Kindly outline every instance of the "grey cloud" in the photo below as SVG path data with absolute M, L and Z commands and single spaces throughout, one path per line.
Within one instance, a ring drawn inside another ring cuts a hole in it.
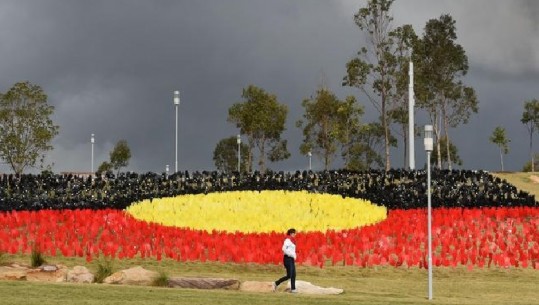
M 129 170 L 162 171 L 167 163 L 173 168 L 174 156 L 174 108 L 172 102 L 172 90 L 181 90 L 179 133 L 180 169 L 213 169 L 212 154 L 214 146 L 220 139 L 238 133 L 233 125 L 226 122 L 227 108 L 240 101 L 241 89 L 250 84 L 258 85 L 273 93 L 289 108 L 286 136 L 293 158 L 270 166 L 276 169 L 294 170 L 307 168 L 307 159 L 298 152 L 302 134 L 293 124 L 302 116 L 301 100 L 313 94 L 323 73 L 330 88 L 343 98 L 349 94 L 359 95 L 357 90 L 340 87 L 346 64 L 364 41 L 353 21 L 353 15 L 364 2 L 346 1 L 105 1 L 52 1 L 3 1 L 0 5 L 0 70 L 0 91 L 4 91 L 17 81 L 29 80 L 42 86 L 49 95 L 49 100 L 56 107 L 55 120 L 62 128 L 54 142 L 56 149 L 49 155 L 57 171 L 84 171 L 89 169 L 90 133 L 96 133 L 96 163 L 104 160 L 117 139 L 127 139 L 132 149 L 133 157 Z M 533 84 L 537 82 L 537 54 L 528 52 L 537 45 L 538 37 L 524 38 L 534 33 L 531 19 L 520 13 L 525 2 L 497 2 L 489 7 L 500 7 L 496 12 L 512 23 L 501 29 L 502 21 L 476 11 L 486 3 L 466 2 L 400 1 L 395 4 L 395 23 L 413 23 L 417 30 L 422 28 L 427 20 L 443 13 L 455 14 L 461 42 L 470 56 L 471 68 L 468 80 L 476 86 L 481 100 L 480 115 L 467 126 L 454 131 L 467 167 L 493 168 L 497 165 L 496 154 L 491 159 L 482 157 L 493 149 L 488 143 L 482 143 L 480 148 L 471 150 L 467 144 L 488 138 L 491 121 L 507 124 L 510 134 L 518 137 L 521 128 L 515 103 L 533 97 Z M 509 163 L 512 169 L 518 169 L 527 157 L 515 154 L 515 161 Z M 377 115 L 370 104 L 366 104 L 366 121 L 376 120 Z M 394 151 L 394 166 L 402 166 L 401 152 Z M 422 158 L 419 140 L 416 148 L 418 160 Z M 419 113 L 418 124 L 426 123 Z

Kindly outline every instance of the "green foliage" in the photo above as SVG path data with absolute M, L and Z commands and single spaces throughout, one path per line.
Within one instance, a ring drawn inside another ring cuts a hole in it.
M 507 154 L 509 151 L 508 143 L 511 141 L 507 137 L 505 128 L 501 127 L 502 126 L 497 126 L 494 130 L 492 134 L 489 139 L 490 142 L 497 145 L 500 149 L 500 151 L 504 153 L 502 154 Z
M 532 162 L 530 161 L 528 161 L 524 164 L 522 172 L 532 172 L 535 170 L 532 170 Z M 535 169 L 539 168 L 539 153 L 536 153 L 534 156 L 534 165 L 533 169 Z
M 164 271 L 160 271 L 156 277 L 154 278 L 152 282 L 152 286 L 163 287 L 168 287 L 169 282 L 169 278 L 168 274 Z
M 463 84 L 461 78 L 466 75 L 469 67 L 467 56 L 462 46 L 456 43 L 457 38 L 455 20 L 448 14 L 441 16 L 437 19 L 432 19 L 427 22 L 423 36 L 415 42 L 413 58 L 416 64 L 415 75 L 415 91 L 417 99 L 417 105 L 428 112 L 437 139 L 442 137 L 449 138 L 448 129 L 467 123 L 472 113 L 478 113 L 478 101 L 474 89 Z M 436 159 L 440 168 L 442 161 L 441 153 L 445 150 L 446 154 L 450 149 L 448 140 L 443 150 L 437 140 L 437 150 Z M 449 153 L 448 168 L 451 169 L 452 161 L 451 155 Z M 442 136 L 442 126 L 444 131 Z
M 114 170 L 116 170 L 118 175 L 121 168 L 127 166 L 131 157 L 130 149 L 126 140 L 119 140 L 116 144 L 112 151 L 110 153 L 110 164 Z
M 535 160 L 533 150 L 533 136 L 536 129 L 539 129 L 539 100 L 533 99 L 525 102 L 523 115 L 522 116 L 521 121 L 526 127 L 528 131 L 529 135 L 529 151 L 531 162 L 530 160 L 531 172 L 535 171 Z
M 112 171 L 113 168 L 111 163 L 106 161 L 103 161 L 99 166 L 96 173 L 98 174 L 105 173 L 111 171 Z
M 18 82 L 4 94 L 0 93 L 0 144 L 0 158 L 6 161 L 15 173 L 22 174 L 27 167 L 37 167 L 44 168 L 45 153 L 53 148 L 51 144 L 52 140 L 58 133 L 59 127 L 52 122 L 51 117 L 54 111 L 54 107 L 48 104 L 46 95 L 40 86 L 32 84 L 28 82 Z
M 101 260 L 97 263 L 97 268 L 94 280 L 95 283 L 103 283 L 104 279 L 113 274 L 114 267 L 113 265 L 113 261 L 114 260 L 105 258 Z
M 285 128 L 285 124 L 288 111 L 287 106 L 278 102 L 276 96 L 267 92 L 261 88 L 251 85 L 242 92 L 243 102 L 234 104 L 229 108 L 228 121 L 234 123 L 240 130 L 241 134 L 245 135 L 248 139 L 247 157 L 249 166 L 248 171 L 252 171 L 251 165 L 253 158 L 253 151 L 255 147 L 258 148 L 259 154 L 258 166 L 260 171 L 265 171 L 265 163 L 268 151 L 277 150 L 279 153 L 272 154 L 271 162 L 287 159 L 290 155 L 286 147 L 286 141 L 282 141 L 281 136 Z
M 33 247 L 30 258 L 30 265 L 34 268 L 38 267 L 42 265 L 47 262 L 46 261 L 42 253 L 39 249 L 37 246 Z
M 217 170 L 225 172 L 230 172 L 237 171 L 237 165 L 238 161 L 237 157 L 238 149 L 237 139 L 234 135 L 230 137 L 226 138 L 219 141 L 216 146 L 213 153 L 213 159 Z M 241 172 L 246 171 L 249 167 L 247 163 L 248 161 L 248 157 L 247 153 L 248 149 L 248 145 L 241 143 L 240 146 L 240 156 L 241 162 L 240 166 Z
M 360 9 L 354 17 L 354 21 L 361 31 L 366 35 L 369 46 L 361 48 L 357 56 L 349 61 L 346 65 L 347 73 L 343 80 L 343 85 L 356 87 L 364 93 L 379 113 L 381 125 L 384 131 L 385 169 L 390 170 L 390 157 L 391 135 L 389 126 L 391 122 L 390 113 L 394 108 L 404 107 L 406 82 L 407 76 L 406 71 L 408 67 L 409 49 L 416 37 L 412 26 L 407 25 L 393 29 L 391 25 L 393 19 L 389 13 L 393 0 L 370 0 L 365 7 Z
M 299 120 L 296 124 L 297 128 L 302 128 L 304 138 L 300 148 L 300 152 L 305 155 L 310 151 L 315 155 L 319 156 L 323 159 L 325 169 L 328 170 L 338 149 L 341 144 L 349 145 L 354 134 L 359 126 L 359 119 L 363 112 L 362 108 L 356 105 L 355 97 L 349 97 L 344 101 L 339 100 L 331 91 L 322 88 L 318 90 L 314 99 L 305 99 L 302 103 L 305 112 L 303 116 L 303 120 Z
M 379 122 L 373 122 L 368 124 L 367 124 L 360 127 L 358 132 L 353 135 L 352 144 L 349 149 L 350 151 L 350 157 L 345 164 L 345 169 L 359 171 L 382 167 L 384 163 L 381 153 L 382 154 L 384 147 L 384 130 Z M 397 141 L 394 137 L 390 137 L 390 142 L 392 146 L 396 146 Z
M 441 154 L 440 152 L 442 168 L 448 168 L 449 164 L 448 163 L 447 151 L 445 148 L 448 144 L 447 142 L 447 138 L 443 137 L 439 140 L 439 146 L 435 145 L 433 149 L 432 155 L 436 155 L 439 153 L 437 152 L 438 146 L 445 149 L 441 149 Z M 460 166 L 464 163 L 463 162 L 459 156 L 457 147 L 450 141 L 449 142 L 450 160 L 451 158 L 452 162 Z M 435 164 L 438 162 L 435 158 L 431 158 L 431 164 Z

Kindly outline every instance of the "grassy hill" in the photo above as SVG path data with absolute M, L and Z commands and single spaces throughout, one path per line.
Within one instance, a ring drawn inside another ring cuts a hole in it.
M 510 183 L 514 185 L 519 189 L 535 195 L 536 201 L 539 201 L 539 172 L 529 173 L 531 172 L 494 172 L 493 175 L 502 179 L 506 180 Z

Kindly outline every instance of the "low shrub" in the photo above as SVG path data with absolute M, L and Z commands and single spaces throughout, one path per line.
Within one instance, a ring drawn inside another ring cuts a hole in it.
M 104 279 L 113 274 L 113 261 L 108 259 L 104 259 L 99 262 L 98 263 L 94 281 L 97 283 L 103 283 Z
M 152 283 L 153 286 L 164 287 L 168 287 L 169 278 L 168 274 L 164 271 L 160 271 L 159 273 L 154 279 Z

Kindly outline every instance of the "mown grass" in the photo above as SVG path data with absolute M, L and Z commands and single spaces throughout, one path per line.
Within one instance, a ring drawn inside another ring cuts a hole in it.
M 62 303 L 67 304 L 241 304 L 412 304 L 538 304 L 539 296 L 539 271 L 531 269 L 477 269 L 470 271 L 463 268 L 434 268 L 434 300 L 430 301 L 426 299 L 427 289 L 427 273 L 425 269 L 336 267 L 331 266 L 322 268 L 298 266 L 298 280 L 305 280 L 321 286 L 342 288 L 346 291 L 343 295 L 330 296 L 292 295 L 285 293 L 251 293 L 238 291 L 181 289 L 175 288 L 116 286 L 100 284 L 77 284 L 58 283 L 54 284 L 23 282 L 0 281 L 0 304 L 34 304 L 45 305 Z M 171 277 L 179 276 L 235 278 L 242 281 L 249 280 L 272 281 L 283 275 L 284 269 L 280 266 L 209 263 L 180 263 L 169 260 L 161 261 L 134 259 L 115 261 L 114 266 L 118 270 L 140 265 L 147 269 L 164 272 Z M 48 257 L 49 263 L 61 263 L 71 267 L 77 265 L 86 265 L 91 271 L 95 272 L 99 263 L 98 260 L 88 264 L 81 258 Z M 28 256 L 9 256 L 8 260 L 18 262 L 28 261 Z
M 535 195 L 536 200 L 539 201 L 539 184 L 532 181 L 530 177 L 533 175 L 539 176 L 539 172 L 533 172 L 535 173 L 527 172 L 494 172 L 493 175 L 502 179 L 504 179 L 515 186 L 517 189 L 525 191 L 531 194 Z

